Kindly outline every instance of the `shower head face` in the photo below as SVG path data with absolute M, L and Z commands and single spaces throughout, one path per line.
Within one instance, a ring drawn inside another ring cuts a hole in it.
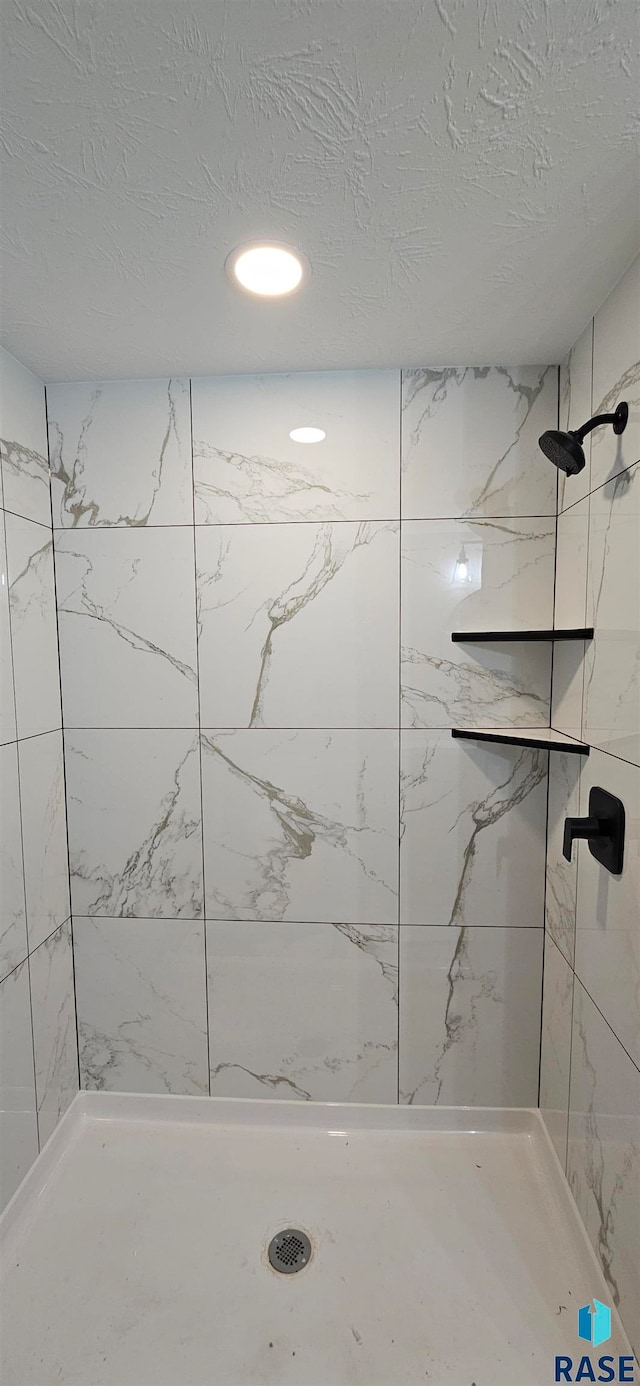
M 544 433 L 539 439 L 539 445 L 543 453 L 555 466 L 570 476 L 579 473 L 586 465 L 585 455 L 580 441 L 573 433 L 551 430 Z

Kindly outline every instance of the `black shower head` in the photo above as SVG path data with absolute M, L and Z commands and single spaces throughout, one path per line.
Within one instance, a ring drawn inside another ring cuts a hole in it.
M 619 435 L 624 431 L 628 418 L 628 404 L 620 401 L 614 413 L 595 416 L 579 429 L 565 432 L 552 430 L 545 432 L 539 439 L 539 445 L 545 456 L 557 467 L 569 475 L 578 474 L 585 466 L 586 461 L 582 443 L 584 438 L 593 428 L 611 422 L 615 434 Z
M 574 432 L 548 431 L 539 438 L 539 446 L 547 458 L 557 467 L 569 475 L 577 474 L 585 467 L 586 461 L 583 446 Z

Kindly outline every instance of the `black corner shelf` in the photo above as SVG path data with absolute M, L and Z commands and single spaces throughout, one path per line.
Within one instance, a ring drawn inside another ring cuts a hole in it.
M 515 631 L 457 631 L 452 633 L 451 638 L 454 643 L 509 642 L 535 642 L 571 640 L 588 640 L 594 637 L 594 627 L 584 628 L 558 629 L 538 629 Z
M 576 740 L 551 728 L 463 728 L 453 728 L 452 738 L 507 744 L 558 751 L 585 756 L 589 755 L 590 748 L 588 744 Z

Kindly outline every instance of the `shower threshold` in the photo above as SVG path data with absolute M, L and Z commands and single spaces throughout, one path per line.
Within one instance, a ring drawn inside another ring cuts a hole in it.
M 577 1310 L 594 1299 L 611 1300 L 537 1111 L 403 1107 L 80 1093 L 0 1219 L 2 1267 L 0 1380 L 26 1386 L 352 1386 L 551 1386 L 557 1353 L 573 1357 L 574 1369 L 588 1346 L 577 1338 Z M 284 1229 L 298 1229 L 309 1239 L 312 1253 L 298 1274 L 282 1274 L 269 1262 L 268 1245 Z M 612 1339 L 595 1353 L 629 1353 L 628 1344 L 614 1312 Z

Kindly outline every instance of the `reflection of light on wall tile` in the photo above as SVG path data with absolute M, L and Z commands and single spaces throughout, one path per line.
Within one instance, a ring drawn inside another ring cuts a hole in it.
M 482 569 L 482 545 L 478 543 L 462 545 L 453 566 L 451 581 L 452 586 L 468 591 L 475 590 L 481 587 Z

